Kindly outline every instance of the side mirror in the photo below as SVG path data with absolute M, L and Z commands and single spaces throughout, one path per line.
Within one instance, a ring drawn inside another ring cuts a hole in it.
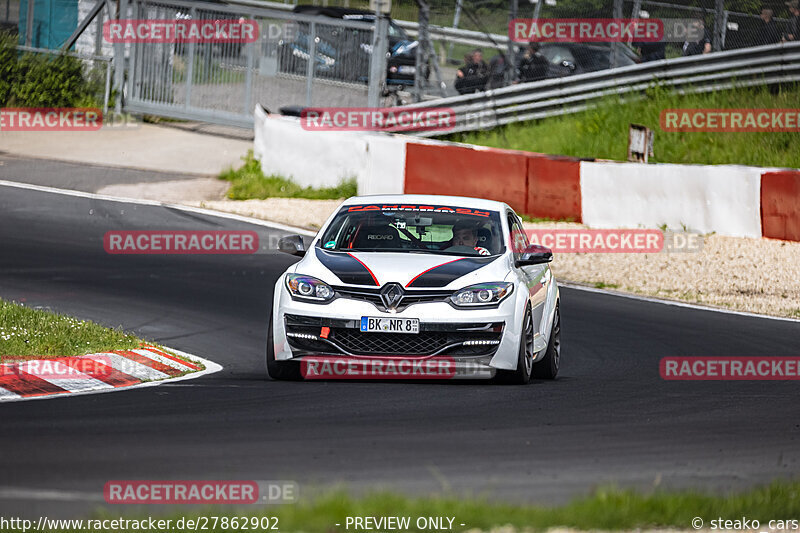
M 535 244 L 532 244 L 525 248 L 520 257 L 515 263 L 516 267 L 550 263 L 553 258 L 552 250 L 547 247 Z
M 305 255 L 306 251 L 304 243 L 301 236 L 296 234 L 281 237 L 278 242 L 278 249 L 282 252 L 301 257 Z

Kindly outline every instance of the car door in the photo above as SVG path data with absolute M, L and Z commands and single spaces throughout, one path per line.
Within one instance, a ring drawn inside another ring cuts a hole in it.
M 528 288 L 528 295 L 531 305 L 536 333 L 541 333 L 540 327 L 544 311 L 548 284 L 551 278 L 549 265 L 543 265 L 519 266 L 518 270 Z M 508 225 L 514 248 L 514 257 L 515 261 L 521 256 L 521 252 L 530 244 L 521 222 L 514 212 L 508 211 Z

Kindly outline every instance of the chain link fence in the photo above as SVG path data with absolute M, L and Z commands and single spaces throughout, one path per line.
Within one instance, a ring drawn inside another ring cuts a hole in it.
M 303 106 L 367 106 L 371 50 L 374 28 L 368 23 L 252 8 L 241 8 L 203 3 L 142 1 L 134 3 L 131 18 L 138 20 L 181 20 L 213 23 L 220 20 L 252 21 L 259 27 L 256 42 L 192 43 L 136 43 L 129 46 L 128 92 L 127 101 L 132 110 L 192 118 L 244 125 L 251 122 L 255 103 L 273 112 Z

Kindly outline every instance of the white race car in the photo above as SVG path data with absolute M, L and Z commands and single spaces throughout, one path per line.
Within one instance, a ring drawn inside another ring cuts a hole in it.
M 268 374 L 275 379 L 301 379 L 301 362 L 322 356 L 343 361 L 445 358 L 454 364 L 454 377 L 495 377 L 505 382 L 526 383 L 532 378 L 555 379 L 560 365 L 560 329 L 559 290 L 548 263 L 553 260 L 551 251 L 543 246 L 529 244 L 518 215 L 505 203 L 464 197 L 424 195 L 387 195 L 349 198 L 334 212 L 307 248 L 298 234 L 280 239 L 279 250 L 303 257 L 279 277 L 275 287 L 266 354 Z

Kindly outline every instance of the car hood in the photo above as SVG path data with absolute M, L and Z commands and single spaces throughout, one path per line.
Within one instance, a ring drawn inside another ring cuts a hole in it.
M 316 277 L 332 285 L 354 285 L 380 287 L 389 282 L 396 282 L 410 289 L 443 288 L 456 289 L 475 283 L 491 281 L 503 281 L 507 276 L 509 267 L 506 255 L 465 257 L 420 253 L 360 252 L 329 251 L 314 247 L 306 255 L 295 267 L 295 272 Z

